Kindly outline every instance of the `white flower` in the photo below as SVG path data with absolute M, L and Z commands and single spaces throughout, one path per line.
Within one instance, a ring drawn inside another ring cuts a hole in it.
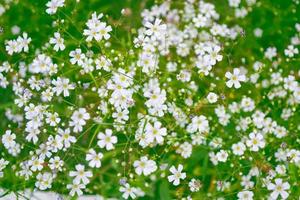
M 18 45 L 19 43 L 21 50 L 22 48 L 24 52 L 28 52 L 29 48 L 30 47 L 28 47 L 32 40 L 30 37 L 29 38 L 27 33 L 23 33 L 22 37 L 23 36 L 22 38 L 20 35 L 17 39 Z
M 209 103 L 216 103 L 218 99 L 218 95 L 212 92 L 211 92 L 207 95 L 207 99 Z
M 133 167 L 134 165 L 135 169 L 135 172 L 139 175 L 143 174 L 142 173 L 146 176 L 156 171 L 157 167 L 155 161 L 151 160 L 150 159 L 149 161 L 147 156 L 142 156 L 140 160 L 134 161 Z
M 238 196 L 238 200 L 253 200 L 253 197 L 254 195 L 252 191 L 242 191 L 240 192 L 239 192 L 237 196 Z
M 146 21 L 145 26 L 147 29 L 145 32 L 145 34 L 149 36 L 162 37 L 166 30 L 167 26 L 165 24 L 161 24 L 161 20 L 157 18 L 153 24 L 149 22 L 147 22 Z
M 173 174 L 168 176 L 168 180 L 169 182 L 173 182 L 173 185 L 177 186 L 178 184 L 179 186 L 180 180 L 181 179 L 185 179 L 186 177 L 186 173 L 182 173 L 183 167 L 181 164 L 179 164 L 177 169 L 176 170 L 175 166 L 173 166 L 170 168 L 170 172 Z
M 115 118 L 115 121 L 118 122 L 122 123 L 124 121 L 122 120 L 127 121 L 129 119 L 129 115 L 128 117 L 129 111 L 127 109 L 121 110 L 123 109 L 116 109 L 116 113 L 115 111 L 112 115 L 113 118 Z
M 241 102 L 241 108 L 246 112 L 248 112 L 254 110 L 255 106 L 255 105 L 254 101 L 250 98 L 248 97 L 244 97 Z
M 184 158 L 187 158 L 191 156 L 192 152 L 192 144 L 188 143 L 189 142 L 185 142 L 181 144 L 180 144 L 176 151 L 176 153 L 182 154 L 180 155 Z
M 50 38 L 50 44 L 54 44 L 54 50 L 56 51 L 63 50 L 65 49 L 64 40 L 65 39 L 61 38 L 60 33 L 56 32 L 55 31 L 54 36 L 53 38 Z
M 265 57 L 269 59 L 269 60 L 273 60 L 271 59 L 277 55 L 277 49 L 274 47 L 268 47 L 265 53 Z
M 76 64 L 76 63 L 80 66 L 84 65 L 83 64 L 84 59 L 86 58 L 85 54 L 82 53 L 81 49 L 75 49 L 75 50 L 70 52 L 69 55 L 71 57 L 70 61 L 72 64 Z
M 87 120 L 91 118 L 90 117 L 89 113 L 87 113 L 85 108 L 80 108 L 74 112 L 71 117 L 70 126 L 73 127 L 74 125 L 74 130 L 72 131 L 77 132 L 81 132 L 83 128 L 81 127 L 85 125 Z
M 201 27 L 205 27 L 207 24 L 208 18 L 201 14 L 198 14 L 197 16 L 193 18 L 193 21 L 196 27 L 200 28 Z
M 282 182 L 284 181 L 280 178 L 276 178 L 278 179 L 275 179 L 275 184 L 273 183 L 269 183 L 267 186 L 268 190 L 270 190 L 272 191 L 271 196 L 270 194 L 271 199 L 275 200 L 278 199 L 279 194 L 280 195 L 282 199 L 287 199 L 289 195 L 289 193 L 285 190 L 289 190 L 290 188 L 290 184 L 287 182 Z
M 64 1 L 66 0 L 52 0 L 48 2 L 47 2 L 46 6 L 48 7 L 46 10 L 47 13 L 51 15 L 56 13 L 57 12 L 57 8 L 65 6 L 64 5 Z
M 10 40 L 6 42 L 6 50 L 9 55 L 11 55 L 16 52 L 20 52 L 21 50 L 21 46 L 17 41 L 13 40 Z
M 86 36 L 88 36 L 86 40 L 87 41 L 92 41 L 92 39 L 95 39 L 97 41 L 101 41 L 103 37 L 106 40 L 110 38 L 109 32 L 113 30 L 112 29 L 111 26 L 106 26 L 106 23 L 102 22 L 96 27 L 89 27 L 89 29 L 85 29 L 83 34 Z
M 16 135 L 15 134 L 10 131 L 12 130 L 7 130 L 3 136 L 2 137 L 2 142 L 3 144 L 7 149 L 12 147 L 16 144 L 15 139 L 16 139 Z
M 167 135 L 167 129 L 165 128 L 161 128 L 161 123 L 157 121 L 156 121 L 153 126 L 149 123 L 148 122 L 145 128 L 146 136 L 147 141 L 150 143 L 155 142 L 155 140 L 158 144 L 162 144 L 164 140 L 164 137 L 162 137 Z
M 101 132 L 99 132 L 97 137 L 98 137 L 99 140 L 98 143 L 97 143 L 100 148 L 104 148 L 105 146 L 106 150 L 110 150 L 114 149 L 114 144 L 118 143 L 117 142 L 117 137 L 112 135 L 112 130 L 110 129 L 106 129 L 105 132 L 105 134 Z
M 199 191 L 199 190 L 202 186 L 202 182 L 201 184 L 200 180 L 197 180 L 193 178 L 189 183 L 189 185 L 190 191 L 195 192 Z
M 217 158 L 219 162 L 226 162 L 226 161 L 228 157 L 228 153 L 226 151 L 222 150 L 220 150 L 216 155 Z
M 41 73 L 45 74 L 49 73 L 50 70 L 53 65 L 54 65 L 51 58 L 48 56 L 44 54 L 39 54 L 33 61 L 30 65 L 29 70 L 30 72 L 35 73 Z
M 67 189 L 71 190 L 70 191 L 69 195 L 70 194 L 72 196 L 74 196 L 76 193 L 79 197 L 80 196 L 83 194 L 82 189 L 85 189 L 85 185 L 80 183 L 72 183 L 74 184 L 69 184 L 67 185 Z
M 245 82 L 246 80 L 246 79 L 245 75 L 241 74 L 240 73 L 240 69 L 238 68 L 234 68 L 233 73 L 233 74 L 229 72 L 227 72 L 225 73 L 225 77 L 229 79 L 226 83 L 227 87 L 231 88 L 234 85 L 235 88 L 240 88 L 241 86 L 240 82 Z
M 109 32 L 113 31 L 112 30 L 111 26 L 106 26 L 106 23 L 100 23 L 99 29 L 100 41 L 103 37 L 106 41 L 107 40 L 110 38 Z
M 7 168 L 6 167 L 9 163 L 9 162 L 2 158 L 0 160 L 0 178 L 4 177 L 3 176 L 3 169 Z
M 90 171 L 85 171 L 85 169 L 84 165 L 78 164 L 75 167 L 76 171 L 70 171 L 69 176 L 74 177 L 75 177 L 73 181 L 73 183 L 80 183 L 82 181 L 85 185 L 89 183 L 89 178 L 93 177 L 92 176 L 92 172 Z
M 246 150 L 246 145 L 245 147 L 244 143 L 240 142 L 237 143 L 232 145 L 232 148 L 233 154 L 238 155 L 243 155 L 245 150 Z
M 201 116 L 196 116 L 192 118 L 192 122 L 188 125 L 187 130 L 188 132 L 193 133 L 198 132 L 200 133 L 209 132 L 209 123 L 206 117 L 207 116 L 199 115 Z
M 259 133 L 255 133 L 253 132 L 249 134 L 249 138 L 246 142 L 246 144 L 249 148 L 250 146 L 250 150 L 255 151 L 259 151 L 260 148 L 264 148 L 265 147 L 265 143 L 263 135 Z
M 241 0 L 229 0 L 229 6 L 231 7 L 238 8 L 240 3 L 241 3 Z
M 65 148 L 69 148 L 71 145 L 71 143 L 75 143 L 76 142 L 76 138 L 75 137 L 70 135 L 70 129 L 68 128 L 64 130 L 63 130 L 59 128 L 58 131 L 59 135 L 60 135 Z
M 254 184 L 253 180 L 252 182 L 251 180 L 251 176 L 249 175 L 245 176 L 242 176 L 241 185 L 246 189 L 248 189 L 253 188 Z
M 119 191 L 123 193 L 122 197 L 125 199 L 128 199 L 129 197 L 129 196 L 133 199 L 135 199 L 137 196 L 136 192 L 137 194 L 138 190 L 134 187 L 132 187 L 127 183 L 125 184 L 123 185 L 125 186 L 121 186 L 119 190 Z
M 51 174 L 47 172 L 43 173 L 39 173 L 36 178 L 37 178 L 37 180 L 35 184 L 35 186 L 41 190 L 45 190 L 49 188 L 51 188 L 51 183 L 52 185 L 53 178 L 52 174 Z
M 43 165 L 44 161 L 43 159 L 36 157 L 34 157 L 30 160 L 29 160 L 28 164 L 30 164 L 28 165 L 32 167 L 30 168 L 33 172 L 37 171 L 41 171 L 43 169 Z
M 89 165 L 90 167 L 94 167 L 98 168 L 101 167 L 101 159 L 103 158 L 103 154 L 99 152 L 98 154 L 96 153 L 94 149 L 90 149 L 87 154 L 86 156 L 86 160 L 89 161 Z
M 273 131 L 274 133 L 277 138 L 281 138 L 286 136 L 288 134 L 286 129 L 285 128 L 280 126 L 276 126 L 276 127 Z
M 299 50 L 292 45 L 289 45 L 287 49 L 284 50 L 285 55 L 291 58 L 292 57 L 294 57 L 294 55 L 299 53 Z
M 0 171 L 2 171 L 9 163 L 9 161 L 4 160 L 6 159 L 1 158 L 0 161 Z
M 262 37 L 263 33 L 263 30 L 259 28 L 255 28 L 254 31 L 254 33 L 255 37 L 259 37 L 258 38 Z
M 47 113 L 46 116 L 47 116 L 46 121 L 50 126 L 55 126 L 59 123 L 61 119 L 59 117 L 58 113 L 54 112 L 56 113 Z
M 90 42 L 93 38 L 94 39 L 99 42 L 100 41 L 101 41 L 103 37 L 106 41 L 107 40 L 110 38 L 109 32 L 113 31 L 112 30 L 111 26 L 107 26 L 105 22 L 100 22 L 100 20 L 99 20 L 102 16 L 102 14 L 98 15 L 98 17 L 96 13 L 92 13 L 92 18 L 88 20 L 88 21 L 86 24 L 88 28 L 89 29 L 85 29 L 83 35 L 87 36 L 87 37 L 86 41 Z
M 285 165 L 277 165 L 275 169 L 277 173 L 281 175 L 285 175 L 286 173 L 286 169 Z
M 62 168 L 64 164 L 64 162 L 65 161 L 61 160 L 59 156 L 55 156 L 55 157 L 50 159 L 49 161 L 49 165 L 50 169 L 55 170 L 55 169 L 59 171 L 62 171 Z
M 207 45 L 205 48 L 205 51 L 210 55 L 206 55 L 203 57 L 207 57 L 207 60 L 209 60 L 209 64 L 211 65 L 215 65 L 217 61 L 220 62 L 223 58 L 223 56 L 219 54 L 219 53 L 221 49 L 221 47 L 217 45 L 213 45 L 215 44 L 211 45 Z
M 65 97 L 69 96 L 69 90 L 73 90 L 75 87 L 71 84 L 69 84 L 69 79 L 65 78 L 62 78 L 58 77 L 57 80 L 52 80 L 52 84 L 55 86 L 51 89 L 53 89 L 53 93 L 57 93 L 56 94 L 58 97 L 62 92 L 64 96 Z
M 290 162 L 295 162 L 293 163 L 299 164 L 300 162 L 300 151 L 295 149 L 292 149 L 287 152 L 287 157 L 290 158 Z

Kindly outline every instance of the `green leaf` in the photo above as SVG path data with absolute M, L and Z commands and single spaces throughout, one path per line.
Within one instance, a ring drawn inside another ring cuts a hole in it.
M 172 199 L 170 193 L 169 187 L 169 183 L 168 182 L 164 180 L 165 181 L 161 181 L 159 184 L 159 199 L 164 200 L 170 200 Z

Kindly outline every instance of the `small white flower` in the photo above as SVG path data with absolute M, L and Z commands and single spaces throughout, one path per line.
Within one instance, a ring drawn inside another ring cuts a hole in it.
M 245 147 L 244 143 L 240 142 L 237 143 L 232 145 L 232 148 L 233 154 L 241 156 L 242 154 L 243 156 L 245 149 L 246 151 L 246 145 Z
M 190 191 L 195 192 L 199 191 L 199 190 L 202 186 L 202 182 L 201 184 L 200 180 L 197 180 L 193 178 L 189 183 L 189 185 Z
M 83 194 L 82 190 L 85 189 L 85 185 L 80 183 L 71 183 L 73 184 L 68 184 L 67 187 L 68 190 L 69 188 L 70 192 L 69 194 L 72 196 L 74 196 L 76 193 L 79 197 L 80 196 Z
M 240 3 L 241 3 L 241 0 L 229 0 L 229 6 L 231 7 L 238 8 Z
M 97 143 L 100 148 L 104 148 L 105 146 L 106 150 L 110 150 L 114 149 L 114 144 L 118 143 L 117 142 L 117 137 L 112 135 L 112 130 L 110 129 L 106 129 L 105 132 L 105 134 L 101 132 L 99 132 L 97 137 L 98 137 L 99 140 L 98 143 Z
M 22 38 L 20 35 L 17 39 L 18 44 L 20 44 L 20 48 L 23 49 L 24 52 L 28 52 L 29 48 L 29 44 L 30 44 L 32 40 L 30 37 L 29 38 L 27 33 L 23 33 L 22 37 L 23 36 Z
M 76 138 L 75 137 L 70 135 L 70 129 L 68 128 L 64 130 L 63 130 L 59 128 L 58 131 L 59 135 L 60 135 L 65 148 L 69 148 L 71 145 L 71 143 L 75 143 L 76 142 Z
M 249 149 L 252 151 L 259 151 L 260 148 L 264 148 L 265 147 L 265 143 L 263 135 L 259 133 L 255 133 L 253 132 L 249 134 L 249 138 L 246 142 L 247 146 L 251 148 Z
M 161 20 L 157 18 L 153 24 L 149 22 L 147 22 L 146 21 L 145 26 L 147 29 L 145 32 L 146 35 L 150 36 L 161 37 L 162 35 L 166 30 L 167 26 L 165 24 L 161 24 L 162 20 Z
M 253 197 L 254 195 L 252 191 L 242 191 L 238 193 L 238 200 L 253 200 Z
M 32 167 L 30 168 L 33 172 L 37 171 L 41 171 L 43 169 L 43 165 L 44 161 L 43 159 L 36 157 L 34 157 L 27 163 Z
M 74 177 L 75 177 L 73 181 L 73 183 L 80 183 L 82 181 L 85 185 L 89 183 L 89 178 L 93 177 L 92 176 L 92 172 L 90 171 L 85 171 L 85 169 L 84 165 L 78 164 L 75 167 L 76 171 L 70 171 L 69 176 Z
M 2 158 L 0 160 L 0 178 L 4 177 L 3 176 L 3 169 L 7 168 L 6 167 L 9 163 L 9 162 Z
M 79 108 L 78 110 L 74 111 L 74 112 L 71 117 L 70 126 L 75 128 L 72 130 L 75 132 L 81 132 L 83 128 L 83 127 L 86 123 L 86 121 L 90 119 L 90 117 L 89 112 L 88 114 L 85 108 Z
M 220 150 L 216 155 L 217 158 L 219 162 L 226 162 L 226 161 L 228 157 L 228 153 L 226 151 L 222 150 Z
M 152 142 L 158 142 L 156 143 L 162 144 L 164 140 L 164 137 L 162 137 L 167 135 L 167 131 L 166 128 L 161 128 L 161 123 L 159 122 L 155 122 L 153 126 L 149 123 L 148 122 L 145 128 L 146 134 L 146 138 L 150 144 Z
M 7 41 L 6 44 L 6 50 L 9 55 L 11 55 L 16 52 L 20 52 L 21 48 L 21 46 L 18 42 L 14 40 L 9 40 L 11 41 Z
M 41 190 L 45 190 L 49 188 L 51 188 L 52 180 L 53 182 L 53 177 L 50 173 L 46 172 L 44 173 L 39 173 L 36 178 L 37 178 L 37 180 L 35 184 L 35 186 Z
M 201 116 L 196 116 L 192 118 L 192 122 L 188 125 L 187 130 L 188 132 L 193 133 L 197 132 L 201 133 L 208 132 L 209 130 L 209 123 L 206 117 L 207 116 L 199 115 Z
M 218 95 L 212 92 L 211 92 L 207 95 L 207 99 L 209 103 L 216 103 L 218 99 Z
M 281 175 L 285 175 L 286 173 L 286 169 L 285 165 L 277 165 L 275 169 L 277 173 Z
M 89 166 L 92 167 L 98 168 L 101 167 L 101 159 L 103 158 L 103 154 L 101 153 L 96 153 L 94 149 L 90 149 L 87 154 L 86 156 L 86 160 L 89 161 Z
M 287 182 L 282 182 L 284 181 L 280 178 L 276 178 L 278 179 L 275 179 L 275 183 L 269 183 L 267 186 L 268 190 L 271 190 L 272 192 L 270 196 L 272 200 L 273 198 L 274 200 L 278 199 L 279 194 L 280 195 L 282 199 L 287 199 L 289 195 L 289 193 L 285 190 L 289 190 L 290 188 L 290 184 Z
M 55 86 L 51 89 L 53 89 L 53 93 L 57 93 L 56 94 L 58 97 L 62 92 L 65 98 L 66 97 L 70 95 L 69 92 L 69 90 L 73 90 L 75 87 L 71 84 L 69 84 L 70 80 L 66 78 L 62 78 L 58 77 L 57 80 L 52 80 L 52 84 Z
M 229 72 L 227 72 L 225 73 L 225 77 L 229 79 L 226 83 L 227 87 L 231 88 L 234 84 L 234 86 L 236 89 L 241 87 L 240 81 L 241 82 L 245 82 L 246 80 L 246 76 L 240 73 L 240 69 L 236 68 L 235 69 L 234 67 L 233 74 Z
M 277 55 L 277 51 L 276 47 L 268 47 L 266 51 L 265 52 L 265 57 L 269 59 L 269 60 L 273 60 L 271 59 Z
M 2 142 L 3 144 L 7 149 L 12 147 L 16 144 L 15 139 L 16 139 L 16 135 L 15 134 L 10 131 L 12 130 L 7 130 L 3 136 L 2 137 Z
M 50 126 L 56 126 L 61 120 L 59 117 L 58 113 L 54 112 L 56 113 L 47 113 L 46 116 L 47 116 L 46 121 Z
M 47 2 L 46 6 L 48 7 L 46 10 L 47 13 L 51 15 L 56 13 L 57 12 L 57 8 L 65 6 L 64 5 L 64 1 L 66 0 L 49 0 L 51 1 Z
M 142 156 L 140 160 L 134 161 L 133 167 L 134 165 L 135 169 L 135 172 L 139 175 L 143 174 L 142 173 L 146 176 L 156 171 L 157 167 L 156 162 L 152 160 L 148 160 L 148 157 L 146 156 Z
M 61 51 L 65 49 L 64 40 L 65 39 L 61 38 L 60 33 L 56 32 L 55 31 L 54 36 L 53 38 L 50 38 L 50 44 L 54 44 L 54 50 L 57 51 L 61 50 Z
M 125 199 L 128 199 L 130 196 L 133 200 L 134 199 L 137 197 L 138 190 L 134 187 L 132 187 L 127 183 L 125 184 L 123 184 L 125 185 L 120 187 L 119 191 L 123 193 L 122 197 Z
M 173 174 L 168 176 L 168 180 L 169 182 L 173 182 L 173 185 L 177 186 L 178 184 L 179 186 L 180 180 L 181 179 L 185 179 L 186 177 L 186 173 L 183 172 L 182 174 L 183 166 L 180 164 L 179 164 L 177 169 L 176 170 L 175 166 L 173 166 L 170 168 L 170 172 Z
M 55 170 L 55 169 L 59 171 L 62 171 L 62 168 L 64 164 L 64 161 L 61 160 L 59 156 L 55 156 L 55 157 L 50 159 L 49 161 L 49 165 L 50 169 Z
M 299 53 L 299 50 L 292 45 L 289 45 L 287 49 L 284 50 L 285 55 L 291 58 L 291 57 L 295 57 L 293 56 Z
M 69 55 L 71 57 L 70 61 L 72 64 L 76 64 L 76 63 L 80 66 L 84 65 L 83 64 L 84 59 L 86 58 L 85 54 L 82 53 L 81 49 L 75 49 L 75 50 L 70 52 Z

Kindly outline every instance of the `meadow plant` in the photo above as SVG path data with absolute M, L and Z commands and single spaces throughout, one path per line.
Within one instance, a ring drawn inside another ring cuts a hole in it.
M 5 0 L 0 2 L 0 98 L 0 184 L 2 196 L 12 192 L 18 194 L 25 189 L 54 192 L 62 196 L 56 198 L 77 199 L 89 195 L 98 195 L 98 199 L 180 199 L 191 200 L 214 199 L 218 200 L 233 199 L 243 200 L 262 199 L 298 199 L 300 195 L 300 115 L 299 111 L 300 95 L 300 65 L 299 61 L 300 29 L 300 5 L 298 0 L 230 0 L 222 1 L 204 0 L 126 1 L 90 0 L 44 0 L 38 1 Z

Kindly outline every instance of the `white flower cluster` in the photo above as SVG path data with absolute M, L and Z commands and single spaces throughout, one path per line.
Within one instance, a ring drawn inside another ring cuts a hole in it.
M 27 52 L 29 51 L 29 44 L 30 44 L 32 40 L 28 35 L 27 33 L 23 33 L 22 36 L 17 36 L 19 37 L 15 40 L 12 40 L 6 41 L 6 50 L 9 55 L 13 55 L 14 53 Z
M 86 25 L 88 28 L 89 29 L 85 29 L 83 34 L 86 36 L 87 36 L 86 41 L 90 42 L 91 41 L 94 39 L 98 42 L 102 40 L 103 37 L 107 41 L 110 37 L 109 31 L 110 33 L 112 30 L 111 26 L 107 25 L 105 22 L 101 22 L 100 20 L 103 16 L 103 14 L 101 14 L 97 15 L 97 13 L 93 13 L 92 16 L 92 18 L 87 21 Z
M 25 32 L 15 40 L 9 40 L 4 43 L 8 58 L 0 65 L 0 89 L 10 93 L 13 100 L 8 100 L 1 142 L 3 147 L 0 162 L 0 179 L 10 172 L 19 179 L 25 180 L 28 186 L 40 190 L 52 190 L 74 196 L 95 193 L 105 193 L 109 197 L 132 199 L 141 197 L 152 198 L 157 186 L 162 199 L 166 189 L 176 191 L 172 199 L 223 199 L 228 196 L 233 199 L 248 200 L 259 198 L 272 200 L 289 198 L 299 185 L 291 177 L 299 170 L 300 164 L 299 134 L 300 72 L 297 68 L 289 69 L 289 61 L 298 60 L 300 40 L 300 24 L 295 24 L 296 32 L 285 49 L 280 49 L 275 45 L 260 49 L 261 57 L 232 58 L 232 50 L 244 35 L 242 28 L 229 18 L 223 21 L 214 4 L 199 0 L 167 1 L 142 11 L 142 26 L 129 32 L 134 38 L 122 47 L 114 46 L 114 35 L 110 18 L 96 12 L 91 13 L 91 17 L 76 26 L 81 36 L 73 35 L 66 30 L 74 28 L 73 18 L 60 19 L 53 22 L 53 31 L 40 47 L 29 51 L 30 38 Z M 253 0 L 227 0 L 228 6 L 234 10 L 234 19 L 244 18 L 257 3 Z M 46 12 L 54 17 L 57 10 L 65 5 L 65 0 L 51 0 L 46 5 Z M 263 37 L 261 29 L 254 29 L 254 38 Z M 22 52 L 29 52 L 24 57 Z M 165 186 L 169 183 L 172 187 Z
M 51 0 L 49 1 L 48 1 L 46 5 L 47 7 L 46 12 L 51 15 L 55 14 L 57 11 L 57 9 L 64 6 L 65 0 Z

